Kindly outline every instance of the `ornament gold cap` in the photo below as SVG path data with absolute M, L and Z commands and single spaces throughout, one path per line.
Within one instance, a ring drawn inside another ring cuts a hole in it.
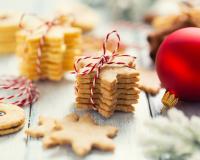
M 178 102 L 178 98 L 175 97 L 175 94 L 171 93 L 168 91 L 166 91 L 162 98 L 162 102 L 164 106 L 163 107 L 161 110 L 161 114 L 162 113 L 167 110 L 174 107 Z

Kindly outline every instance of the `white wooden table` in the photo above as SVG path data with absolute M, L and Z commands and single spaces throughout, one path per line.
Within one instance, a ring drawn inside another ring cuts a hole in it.
M 17 133 L 6 136 L 0 137 L 0 151 L 2 160 L 9 160 L 13 159 L 18 160 L 49 160 L 60 159 L 58 160 L 73 159 L 71 160 L 81 159 L 74 154 L 71 150 L 69 146 L 63 147 L 57 147 L 53 149 L 45 150 L 42 147 L 41 141 L 39 140 L 28 137 L 24 134 L 24 130 L 28 128 L 37 124 L 38 116 L 41 115 L 45 115 L 55 117 L 62 117 L 69 113 L 74 112 L 81 114 L 85 113 L 85 111 L 75 110 L 74 99 L 75 101 L 73 81 L 69 80 L 64 80 L 58 83 L 56 82 L 38 82 L 37 85 L 39 88 L 41 95 L 39 100 L 33 105 L 24 107 L 26 114 L 26 124 L 23 130 Z M 94 112 L 90 112 L 96 121 L 101 124 L 110 124 L 119 128 L 119 132 L 117 137 L 114 140 L 116 144 L 116 149 L 114 153 L 106 153 L 98 151 L 92 151 L 89 155 L 84 158 L 90 160 L 95 159 L 104 160 L 111 159 L 115 160 L 119 159 L 127 159 L 137 158 L 137 160 L 141 156 L 137 148 L 134 137 L 134 128 L 135 120 L 145 117 L 149 116 L 149 108 L 148 101 L 146 97 L 145 93 L 141 93 L 139 102 L 136 107 L 136 111 L 135 114 L 130 113 L 128 114 L 120 113 L 116 113 L 112 118 L 108 119 L 104 119 L 98 114 Z M 17 74 L 17 58 L 13 55 L 8 55 L 0 58 L 0 62 L 1 74 Z
M 66 78 L 60 82 L 51 82 L 47 81 L 43 82 L 38 82 L 37 85 L 41 93 L 39 100 L 33 105 L 24 107 L 26 114 L 26 125 L 20 132 L 6 136 L 0 137 L 0 160 L 58 160 L 80 160 L 78 159 L 93 160 L 95 159 L 100 160 L 141 160 L 145 159 L 138 146 L 136 138 L 134 135 L 135 131 L 135 121 L 141 121 L 148 116 L 154 117 L 159 114 L 159 111 L 162 106 L 160 101 L 164 91 L 163 90 L 155 97 L 143 92 L 140 95 L 139 103 L 136 106 L 136 110 L 134 114 L 130 113 L 116 113 L 109 119 L 104 119 L 98 114 L 92 111 L 90 112 L 96 121 L 101 124 L 109 124 L 118 127 L 119 131 L 118 136 L 113 140 L 116 144 L 116 149 L 114 153 L 107 153 L 95 150 L 94 150 L 87 156 L 83 158 L 79 158 L 74 154 L 69 146 L 56 147 L 56 148 L 45 150 L 42 147 L 41 141 L 39 140 L 28 137 L 24 134 L 24 130 L 32 126 L 36 125 L 39 115 L 43 115 L 55 117 L 62 117 L 69 113 L 74 112 L 81 114 L 85 113 L 85 111 L 76 110 L 74 103 L 75 99 L 73 81 L 68 78 Z M 11 74 L 18 75 L 18 60 L 14 55 L 0 56 L 0 75 L 6 74 L 13 75 Z M 122 41 L 130 44 L 136 42 L 142 45 L 145 45 L 146 33 L 138 30 L 125 30 L 118 28 L 119 31 L 122 37 Z M 148 49 L 143 49 L 142 51 L 135 51 L 131 50 L 128 52 L 136 54 L 138 61 L 138 65 L 146 67 L 151 66 L 151 62 L 148 57 Z M 189 116 L 193 114 L 200 114 L 200 109 L 199 104 L 180 103 L 179 108 L 187 112 Z M 112 27 L 107 27 L 110 25 L 103 25 L 104 27 L 97 28 L 96 33 L 102 35 L 112 30 Z

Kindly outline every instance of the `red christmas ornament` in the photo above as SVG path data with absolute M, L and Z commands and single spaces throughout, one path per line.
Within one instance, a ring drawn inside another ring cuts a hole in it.
M 159 78 L 162 83 L 163 87 L 168 91 L 173 94 L 180 99 L 186 101 L 200 101 L 200 28 L 189 27 L 191 28 L 186 28 L 178 30 L 167 36 L 159 48 L 158 53 L 156 59 L 156 67 Z

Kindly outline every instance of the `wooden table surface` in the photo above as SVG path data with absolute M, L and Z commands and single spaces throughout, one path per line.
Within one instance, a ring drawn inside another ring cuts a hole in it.
M 26 114 L 26 125 L 20 132 L 6 136 L 0 137 L 0 146 L 1 160 L 73 160 L 77 160 L 81 159 L 88 160 L 134 160 L 146 160 L 141 152 L 141 148 L 138 146 L 136 137 L 134 136 L 135 130 L 135 122 L 140 121 L 149 116 L 153 117 L 157 116 L 161 107 L 162 107 L 161 100 L 164 90 L 161 91 L 157 96 L 153 97 L 147 93 L 141 92 L 139 102 L 136 106 L 136 110 L 135 113 L 116 113 L 109 119 L 104 119 L 98 114 L 92 111 L 90 112 L 91 114 L 97 122 L 103 125 L 108 124 L 118 127 L 119 131 L 118 136 L 114 140 L 116 145 L 116 149 L 114 153 L 109 153 L 93 150 L 90 154 L 83 158 L 80 158 L 74 154 L 69 146 L 64 146 L 46 150 L 42 148 L 42 145 L 40 140 L 30 138 L 24 134 L 24 130 L 37 124 L 39 115 L 43 115 L 55 117 L 62 117 L 69 113 L 74 112 L 81 114 L 85 113 L 85 111 L 76 110 L 74 105 L 75 97 L 74 93 L 73 78 L 66 76 L 65 79 L 60 82 L 48 82 L 50 81 L 38 82 L 37 85 L 41 93 L 39 100 L 33 105 L 24 107 Z M 117 28 L 119 31 L 123 41 L 130 44 L 136 43 L 142 46 L 146 46 L 146 32 L 138 29 L 127 30 L 123 28 Z M 0 75 L 18 75 L 18 58 L 13 54 L 0 57 Z M 136 50 L 130 49 L 129 53 L 137 56 L 138 65 L 150 68 L 152 65 L 148 55 L 148 48 L 146 47 L 141 50 Z M 181 102 L 177 107 L 181 109 L 189 116 L 195 114 L 200 115 L 199 104 L 194 104 Z M 106 27 L 99 27 L 95 32 L 100 35 L 104 35 L 113 28 L 107 24 Z

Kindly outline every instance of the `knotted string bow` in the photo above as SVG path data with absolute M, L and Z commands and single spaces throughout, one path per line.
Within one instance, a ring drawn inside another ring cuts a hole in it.
M 120 37 L 117 31 L 115 30 L 109 33 L 108 33 L 103 43 L 103 52 L 102 56 L 96 57 L 89 56 L 83 57 L 78 58 L 75 63 L 74 66 L 74 70 L 76 71 L 72 72 L 77 75 L 81 75 L 82 76 L 87 75 L 93 72 L 94 71 L 96 72 L 94 76 L 90 90 L 90 101 L 93 106 L 93 109 L 96 110 L 97 108 L 93 99 L 94 91 L 97 79 L 99 78 L 100 72 L 103 67 L 103 66 L 108 65 L 114 64 L 121 65 L 125 67 L 130 67 L 128 68 L 132 67 L 128 65 L 124 62 L 119 62 L 121 61 L 116 62 L 113 61 L 115 57 L 131 57 L 135 59 L 136 58 L 129 55 L 116 53 L 118 51 L 120 44 Z M 106 51 L 107 46 L 106 46 L 109 39 L 109 37 L 114 33 L 118 40 L 117 43 L 115 50 L 113 51 L 111 55 L 107 54 L 107 49 Z M 87 59 L 92 59 L 99 60 L 96 62 L 88 63 L 88 64 L 84 66 L 85 70 L 79 70 L 77 66 L 82 60 L 86 60 Z M 77 90 L 78 92 L 78 88 L 76 88 Z

